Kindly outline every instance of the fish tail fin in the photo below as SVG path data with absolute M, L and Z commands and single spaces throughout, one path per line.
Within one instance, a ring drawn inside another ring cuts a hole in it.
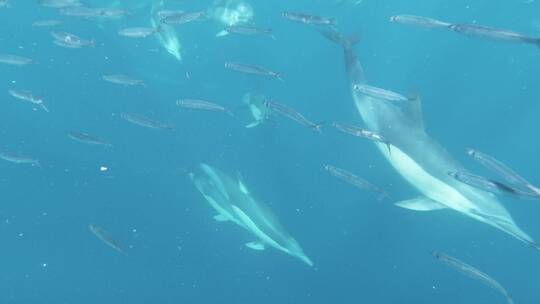
M 536 38 L 534 42 L 535 45 L 539 48 L 540 48 L 540 38 Z
M 280 81 L 284 82 L 284 80 L 281 75 L 280 73 L 275 73 L 275 78 L 279 80 Z

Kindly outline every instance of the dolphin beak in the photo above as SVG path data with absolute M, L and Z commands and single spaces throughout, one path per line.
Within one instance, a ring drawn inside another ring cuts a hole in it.
M 298 257 L 304 262 L 311 267 L 314 265 L 312 261 L 311 262 L 310 258 L 305 255 L 302 255 Z

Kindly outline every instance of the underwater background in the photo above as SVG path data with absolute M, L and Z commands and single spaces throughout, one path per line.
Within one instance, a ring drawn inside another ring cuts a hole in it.
M 119 30 L 130 26 L 150 26 L 153 1 L 83 1 L 86 6 L 124 8 L 131 14 L 115 20 L 89 19 L 66 16 L 33 0 L 10 0 L 10 7 L 0 8 L 0 52 L 29 57 L 36 61 L 27 67 L 0 65 L 0 119 L 1 149 L 38 157 L 42 167 L 2 162 L 0 179 L 1 303 L 276 303 L 485 303 L 504 302 L 497 292 L 446 267 L 431 256 L 431 250 L 440 250 L 457 257 L 492 275 L 509 291 L 516 303 L 539 303 L 540 254 L 504 233 L 453 211 L 416 212 L 395 207 L 393 202 L 419 195 L 389 165 L 372 143 L 325 129 L 319 134 L 278 116 L 255 128 L 244 128 L 250 119 L 241 97 L 248 92 L 259 93 L 289 105 L 316 122 L 339 121 L 362 125 L 351 96 L 341 50 L 310 28 L 281 18 L 282 11 L 296 11 L 335 18 L 340 31 L 360 37 L 356 50 L 369 82 L 409 94 L 421 94 L 426 131 L 471 171 L 486 172 L 464 153 L 469 146 L 495 155 L 534 183 L 539 181 L 540 52 L 535 46 L 472 39 L 448 32 L 399 25 L 389 22 L 390 15 L 403 14 L 428 16 L 454 22 L 476 22 L 540 36 L 540 3 L 516 0 L 388 1 L 365 0 L 360 3 L 327 1 L 246 0 L 253 10 L 253 23 L 272 29 L 275 38 L 215 35 L 226 26 L 215 18 L 174 27 L 181 45 L 182 59 L 178 60 L 163 50 L 156 38 L 131 39 L 117 35 Z M 314 262 L 312 268 L 276 250 L 254 251 L 243 245 L 254 237 L 235 225 L 213 221 L 214 212 L 185 174 L 202 161 L 229 173 L 240 172 L 252 192 L 269 206 Z M 540 239 L 539 205 L 502 196 L 501 200 L 519 225 L 535 239 Z M 324 170 L 325 163 L 343 167 L 385 189 L 392 198 L 378 202 L 376 195 L 335 179 Z M 36 20 L 58 19 L 63 22 L 53 28 L 97 41 L 94 48 L 64 49 L 52 43 L 51 28 L 31 26 Z M 211 100 L 238 111 L 236 116 L 180 109 L 174 104 L 180 97 Z M 243 75 L 222 67 L 227 60 L 253 63 L 279 71 L 285 81 Z M 119 118 L 122 112 L 141 113 L 175 125 L 174 131 L 144 129 Z M 27 89 L 45 98 L 50 114 L 12 98 L 7 92 L 13 89 Z M 127 247 L 125 256 L 107 247 L 89 231 L 88 224 L 100 225 Z M 114 144 L 112 149 L 81 144 L 65 136 L 71 129 L 98 135 Z M 194 11 L 231 4 L 226 1 L 166 1 L 165 7 Z M 145 87 L 121 87 L 102 81 L 102 75 L 123 73 L 145 81 Z

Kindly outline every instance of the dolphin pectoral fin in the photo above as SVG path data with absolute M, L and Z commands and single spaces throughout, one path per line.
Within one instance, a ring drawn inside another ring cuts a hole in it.
M 255 121 L 250 123 L 245 126 L 245 128 L 252 128 L 257 126 L 261 124 L 261 120 L 257 120 Z
M 238 186 L 241 192 L 245 194 L 249 194 L 249 191 L 243 182 L 243 179 L 241 174 L 239 173 L 241 172 L 237 172 L 238 180 Z
M 424 124 L 422 110 L 421 100 L 418 94 L 414 96 L 413 97 L 412 96 L 406 104 L 403 110 L 404 115 L 408 117 L 413 124 L 419 129 L 424 130 Z
M 229 221 L 229 218 L 224 215 L 220 214 L 213 216 L 213 218 L 218 222 L 224 222 Z
M 250 242 L 245 244 L 245 246 L 249 248 L 254 250 L 261 251 L 265 249 L 265 247 L 263 243 L 255 241 L 256 242 Z
M 417 211 L 428 211 L 439 210 L 447 208 L 447 207 L 440 203 L 436 201 L 430 199 L 426 197 L 420 197 L 412 199 L 405 200 L 395 203 L 396 206 L 407 209 Z

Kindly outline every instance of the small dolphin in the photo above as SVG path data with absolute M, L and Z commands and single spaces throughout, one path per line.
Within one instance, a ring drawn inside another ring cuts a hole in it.
M 303 250 L 299 244 L 283 227 L 269 208 L 254 198 L 240 177 L 236 180 L 230 177 L 217 169 L 205 164 L 201 164 L 189 175 L 196 187 L 218 214 L 213 218 L 218 222 L 230 221 L 242 227 L 255 236 L 257 240 L 252 242 L 246 243 L 246 247 L 256 250 L 263 250 L 267 247 L 272 247 L 299 259 L 312 267 L 313 263 Z

